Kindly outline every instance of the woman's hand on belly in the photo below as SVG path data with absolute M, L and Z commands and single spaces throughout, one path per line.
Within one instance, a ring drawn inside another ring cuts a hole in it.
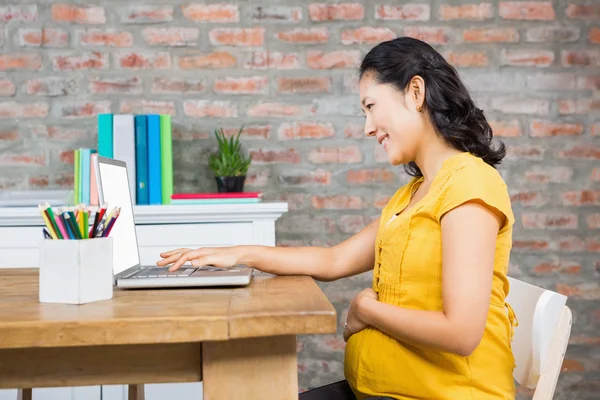
M 364 320 L 361 315 L 362 304 L 367 300 L 377 300 L 378 298 L 377 293 L 371 288 L 367 288 L 359 293 L 354 299 L 351 304 L 348 313 L 343 334 L 344 338 L 344 342 L 348 340 L 350 336 L 364 329 L 369 326 Z

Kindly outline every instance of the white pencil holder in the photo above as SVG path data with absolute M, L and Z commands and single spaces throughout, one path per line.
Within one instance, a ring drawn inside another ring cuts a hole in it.
M 111 299 L 113 295 L 113 242 L 111 237 L 78 240 L 64 240 L 42 239 L 40 244 L 39 273 L 39 302 L 46 303 L 83 304 L 96 301 Z

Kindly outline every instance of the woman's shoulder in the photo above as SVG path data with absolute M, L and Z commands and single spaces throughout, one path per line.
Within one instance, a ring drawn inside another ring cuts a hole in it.
M 510 223 L 514 222 L 514 217 L 511 204 L 510 197 L 507 186 L 502 176 L 498 170 L 480 158 L 472 155 L 467 155 L 450 168 L 442 184 L 436 200 L 440 216 L 457 206 L 471 200 L 476 200 L 481 201 L 501 211 L 507 218 Z
M 482 159 L 468 153 L 465 157 L 461 158 L 459 162 L 454 165 L 449 172 L 443 186 L 449 187 L 456 185 L 463 187 L 484 187 L 488 189 L 497 189 L 501 191 L 507 191 L 507 186 L 501 174 L 496 168 L 488 164 Z

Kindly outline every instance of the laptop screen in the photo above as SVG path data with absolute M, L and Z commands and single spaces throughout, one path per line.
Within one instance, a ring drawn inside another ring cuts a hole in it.
M 99 187 L 102 191 L 102 199 L 107 205 L 107 214 L 111 211 L 113 207 L 121 207 L 120 214 L 113 226 L 109 236 L 113 238 L 113 270 L 116 275 L 140 263 L 131 196 L 129 188 L 127 170 L 124 166 L 113 165 L 111 162 L 103 162 L 100 158 L 98 161 L 100 183 Z

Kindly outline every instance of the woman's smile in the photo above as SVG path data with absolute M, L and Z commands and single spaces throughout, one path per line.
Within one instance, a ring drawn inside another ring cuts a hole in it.
M 387 134 L 385 134 L 378 137 L 378 141 L 384 148 L 384 150 L 387 150 L 387 145 L 390 139 L 389 135 Z

